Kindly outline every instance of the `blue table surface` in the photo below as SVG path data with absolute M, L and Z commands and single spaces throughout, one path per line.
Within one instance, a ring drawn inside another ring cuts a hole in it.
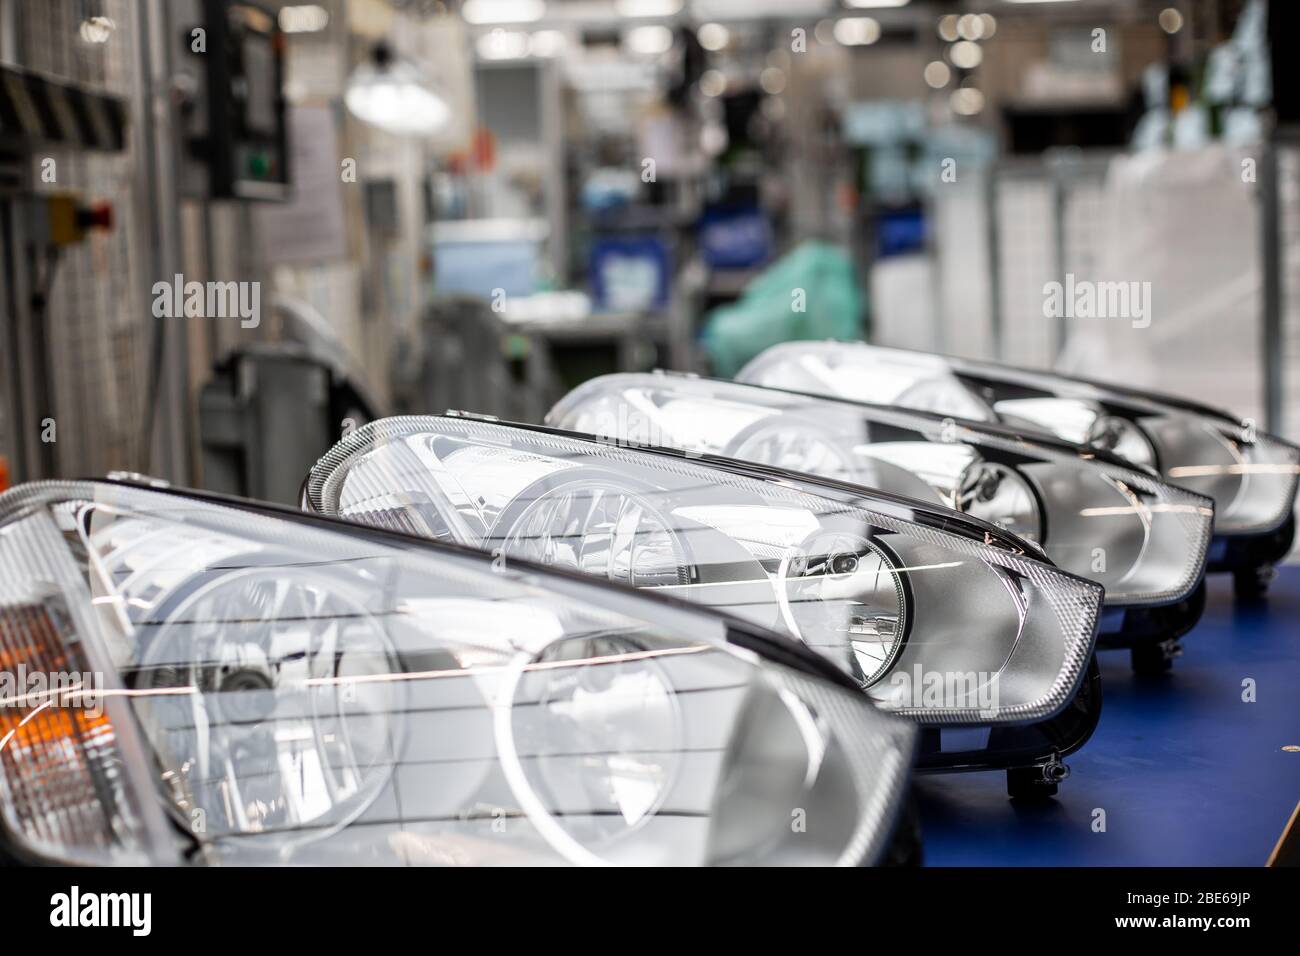
M 1143 680 L 1132 674 L 1127 650 L 1100 653 L 1104 703 L 1099 726 L 1087 745 L 1066 760 L 1072 771 L 1054 800 L 1028 805 L 1007 800 L 1004 772 L 923 776 L 917 784 L 927 865 L 1204 866 L 1263 866 L 1300 800 L 1300 753 L 1282 749 L 1300 743 L 1300 566 L 1284 566 L 1263 607 L 1235 607 L 1229 575 L 1210 576 L 1208 605 L 1202 621 L 1182 640 L 1184 651 L 1167 676 Z M 1243 680 L 1254 680 L 1256 701 L 1243 702 Z M 1105 810 L 1105 832 L 1094 831 L 1097 809 Z

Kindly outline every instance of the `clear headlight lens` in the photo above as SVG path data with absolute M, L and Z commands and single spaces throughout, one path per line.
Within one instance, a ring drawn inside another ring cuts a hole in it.
M 1111 415 L 1102 415 L 1097 417 L 1089 428 L 1083 443 L 1110 453 L 1138 465 L 1152 469 L 1157 467 L 1156 454 L 1151 442 L 1139 426 L 1123 418 Z
M 878 702 L 928 722 L 1006 723 L 1050 718 L 1072 698 L 1090 654 L 1102 589 L 1029 556 L 1015 538 L 999 537 L 947 510 L 919 512 L 903 500 L 763 478 L 692 462 L 682 455 L 637 451 L 565 434 L 456 417 L 418 416 L 373 422 L 342 441 L 315 466 L 306 486 L 309 504 L 318 511 L 482 548 L 503 558 L 528 557 L 700 603 L 797 638 L 845 668 Z M 919 674 L 970 673 L 971 688 L 921 700 L 910 691 Z
M 766 464 L 788 470 L 845 481 L 853 481 L 856 471 L 851 452 L 839 448 L 821 434 L 819 429 L 796 419 L 765 419 L 736 435 L 721 451 L 734 458 Z M 676 443 L 668 442 L 670 447 L 679 447 Z M 556 427 L 570 427 L 558 423 Z
M 861 863 L 875 860 L 889 837 L 913 752 L 912 725 L 880 713 L 854 689 L 730 644 L 723 619 L 568 577 L 496 567 L 482 556 L 116 484 L 53 483 L 18 487 L 0 498 L 0 644 L 7 693 L 0 714 L 0 809 L 8 837 L 35 857 L 71 862 L 156 863 L 446 865 L 533 863 Z M 810 824 L 797 832 L 789 822 L 802 809 Z
M 690 579 L 689 559 L 675 533 L 670 518 L 657 510 L 653 502 L 638 494 L 612 488 L 607 481 L 588 479 L 555 486 L 549 493 L 526 502 L 503 522 L 508 528 L 503 544 L 505 553 L 515 557 L 596 575 L 636 587 L 659 587 L 688 584 Z
M 1259 434 L 1223 414 L 1176 399 L 1040 372 L 969 360 L 872 346 L 863 343 L 793 342 L 774 346 L 758 356 L 738 374 L 737 381 L 865 402 L 887 403 L 969 419 L 992 420 L 1043 431 L 1076 443 L 1087 443 L 1120 456 L 1140 467 L 1158 468 L 1162 479 L 1214 499 L 1216 535 L 1261 535 L 1278 529 L 1293 512 L 1300 478 L 1300 448 L 1269 435 Z
M 547 416 L 550 424 L 626 445 L 662 445 L 699 453 L 715 453 L 936 502 L 992 523 L 1041 546 L 1058 566 L 1104 585 L 1110 606 L 1178 602 L 1198 584 L 1204 567 L 1215 512 L 1209 500 L 1050 439 L 1034 442 L 1014 437 L 1001 430 L 915 412 L 832 400 L 768 388 L 668 374 L 600 376 L 571 391 Z
M 1293 512 L 1300 473 L 1300 449 L 1269 436 L 1229 424 L 1177 414 L 1140 418 L 1140 424 L 1158 446 L 1162 474 L 1171 481 L 1212 498 L 1216 501 L 1215 531 L 1226 535 L 1264 533 L 1279 528 Z
M 943 356 L 897 350 L 872 349 L 872 354 L 864 354 L 859 343 L 823 342 L 790 342 L 770 347 L 750 361 L 735 377 L 738 382 L 875 404 L 908 408 L 977 421 L 996 420 L 996 416 L 989 404 L 962 383 Z M 889 356 L 876 355 L 888 350 Z
M 906 591 L 894 560 L 880 547 L 858 535 L 832 532 L 819 534 L 785 556 L 777 573 L 777 596 L 784 624 L 793 636 L 807 642 L 806 635 L 846 626 L 854 667 L 866 686 L 874 685 L 896 660 L 903 647 L 908 613 Z M 846 621 L 841 621 L 844 600 L 853 601 L 854 609 Z
M 1034 494 L 1026 481 L 1019 476 L 1013 468 L 993 462 L 975 461 L 964 470 L 958 482 L 954 499 L 956 509 L 988 521 L 1024 538 L 1037 542 L 1042 541 L 1042 523 Z

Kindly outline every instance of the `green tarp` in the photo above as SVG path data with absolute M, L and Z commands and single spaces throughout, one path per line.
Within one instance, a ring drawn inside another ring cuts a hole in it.
M 841 248 L 825 243 L 806 242 L 781 258 L 751 282 L 737 301 L 709 311 L 702 333 L 702 345 L 712 361 L 713 374 L 731 378 L 749 360 L 770 346 L 789 340 L 861 339 L 862 298 L 849 255 Z

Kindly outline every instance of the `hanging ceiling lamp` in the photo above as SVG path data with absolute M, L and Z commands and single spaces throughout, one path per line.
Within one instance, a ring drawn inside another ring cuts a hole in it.
M 361 120 L 391 133 L 402 135 L 431 135 L 446 126 L 451 118 L 451 109 L 445 99 L 434 91 L 415 64 L 396 58 L 388 44 L 379 43 L 375 47 L 369 60 L 359 65 L 350 76 L 345 93 L 345 101 L 349 110 Z

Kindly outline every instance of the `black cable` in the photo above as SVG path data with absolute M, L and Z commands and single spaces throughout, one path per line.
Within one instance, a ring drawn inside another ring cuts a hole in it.
M 50 353 L 48 331 L 48 305 L 60 257 L 59 247 L 48 244 L 45 248 L 43 276 L 30 296 L 31 332 L 33 348 L 38 358 L 43 379 L 38 400 L 43 404 L 42 413 L 57 420 L 57 412 L 53 387 L 55 375 Z M 45 473 L 42 477 L 54 477 L 54 457 L 52 443 L 42 443 L 40 454 L 42 459 L 41 468 Z M 28 250 L 30 274 L 35 276 L 40 274 L 40 250 L 34 243 Z
M 148 382 L 145 392 L 141 441 L 141 446 L 137 459 L 140 463 L 139 471 L 148 475 L 151 465 L 153 431 L 156 419 L 156 407 L 161 396 L 165 335 L 164 323 L 168 320 L 164 317 L 159 317 L 155 319 L 153 334 L 151 338 L 148 371 Z

